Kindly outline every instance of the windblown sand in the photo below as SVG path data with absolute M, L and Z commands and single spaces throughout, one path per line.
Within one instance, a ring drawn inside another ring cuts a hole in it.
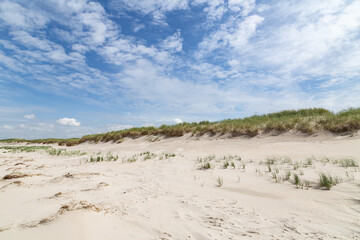
M 360 239 L 360 167 L 344 165 L 349 162 L 359 164 L 360 152 L 360 134 L 343 136 L 323 135 L 309 137 L 293 134 L 284 134 L 277 136 L 262 136 L 251 138 L 192 137 L 188 135 L 178 138 L 151 138 L 127 139 L 122 143 L 83 144 L 72 147 L 51 146 L 69 151 L 79 150 L 87 155 L 53 156 L 41 151 L 30 153 L 0 149 L 0 239 L 87 239 L 227 239 Z M 320 173 L 325 173 L 338 183 L 329 190 L 318 186 Z M 110 156 L 117 156 L 117 160 L 108 161 Z M 202 169 L 208 162 L 211 169 Z M 301 182 L 295 184 L 295 174 Z M 97 162 L 97 157 L 103 157 L 104 161 Z M 22 144 L 5 146 L 18 146 Z

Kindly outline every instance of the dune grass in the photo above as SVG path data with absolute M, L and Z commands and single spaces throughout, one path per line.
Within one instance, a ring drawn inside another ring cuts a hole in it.
M 332 189 L 330 188 L 341 182 L 341 179 L 337 177 L 333 177 L 331 174 L 319 173 L 319 185 L 320 187 L 324 187 L 328 190 Z
M 73 146 L 79 144 L 79 142 L 80 138 L 59 139 L 54 138 L 42 139 L 35 139 L 31 140 L 16 138 L 12 138 L 14 139 L 1 139 L 0 142 L 5 143 L 20 143 L 39 144 L 57 144 L 60 146 Z
M 205 121 L 190 123 L 183 123 L 175 125 L 163 125 L 159 127 L 141 127 L 128 129 L 100 134 L 87 135 L 80 138 L 64 139 L 39 139 L 35 140 L 15 139 L 10 139 L 0 140 L 3 142 L 17 142 L 40 143 L 48 144 L 51 143 L 57 143 L 61 145 L 71 146 L 85 142 L 122 142 L 124 138 L 137 138 L 143 136 L 153 136 L 178 137 L 188 133 L 198 136 L 206 134 L 214 135 L 217 134 L 228 134 L 232 137 L 239 136 L 248 136 L 252 137 L 262 133 L 272 132 L 283 133 L 291 130 L 307 134 L 312 134 L 323 131 L 335 133 L 349 133 L 360 129 L 360 108 L 352 108 L 335 113 L 322 108 L 310 108 L 312 109 L 289 110 L 263 115 L 255 115 L 250 117 L 235 119 L 230 119 L 214 122 Z
M 0 149 L 4 149 L 14 153 L 21 152 L 33 152 L 46 153 L 53 156 L 75 156 L 86 155 L 86 152 L 82 152 L 78 150 L 76 151 L 68 151 L 65 149 L 56 149 L 50 146 L 2 146 Z

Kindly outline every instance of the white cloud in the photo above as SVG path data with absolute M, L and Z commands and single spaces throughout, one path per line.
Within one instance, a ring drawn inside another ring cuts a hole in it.
M 252 15 L 248 17 L 247 16 L 244 21 L 236 25 L 234 29 L 231 29 L 232 33 L 229 35 L 224 37 L 228 38 L 229 45 L 241 51 L 248 43 L 249 40 L 256 32 L 257 27 L 263 22 L 264 18 L 261 17 L 257 15 Z
M 143 24 L 135 24 L 133 27 L 133 31 L 136 33 L 142 29 L 146 28 L 145 27 L 145 25 Z
M 229 0 L 228 3 L 229 9 L 234 12 L 241 12 L 241 15 L 245 16 L 249 14 L 255 7 L 256 3 L 255 4 L 255 0 Z
M 158 11 L 161 12 L 166 12 L 176 10 L 184 9 L 188 8 L 188 1 L 186 0 L 165 0 L 161 1 L 155 0 L 145 0 L 147 1 L 139 0 L 119 0 L 115 1 L 112 1 L 112 6 L 113 6 L 119 9 L 120 8 L 124 8 L 131 11 L 138 11 L 144 14 L 148 14 L 153 13 Z
M 166 21 L 166 13 L 176 10 L 181 10 L 188 9 L 188 0 L 165 0 L 161 1 L 155 0 L 145 0 L 147 1 L 139 0 L 111 0 L 111 6 L 115 9 L 121 12 L 125 10 L 139 12 L 146 15 L 151 15 L 153 18 L 153 23 L 161 25 L 167 25 Z
M 262 12 L 258 11 L 257 15 L 242 16 L 238 18 L 231 17 L 216 30 L 203 40 L 196 56 L 201 60 L 210 57 L 214 59 L 223 59 L 228 62 L 229 69 L 223 70 L 221 74 L 229 81 L 238 79 L 238 84 L 242 84 L 247 74 L 247 85 L 255 84 L 259 87 L 271 87 L 290 88 L 294 91 L 305 91 L 296 85 L 306 81 L 319 81 L 318 84 L 310 83 L 313 90 L 317 86 L 328 87 L 340 82 L 329 79 L 343 79 L 338 86 L 342 88 L 360 76 L 360 46 L 357 42 L 359 37 L 357 30 L 360 26 L 360 1 L 332 1 L 322 2 L 306 1 L 296 2 L 280 1 L 270 6 L 262 7 L 254 7 L 254 9 L 262 8 Z M 230 6 L 233 1 L 228 1 Z M 263 73 L 255 72 L 258 70 Z
M 264 42 L 258 41 L 254 41 L 252 50 L 256 53 L 253 60 L 269 67 L 284 68 L 284 71 L 291 71 L 295 70 L 319 72 L 319 66 L 329 63 L 338 59 L 342 59 L 339 64 L 351 54 L 350 56 L 354 56 L 354 50 L 359 49 L 356 45 L 351 43 L 359 36 L 353 33 L 360 27 L 360 2 L 354 1 L 350 4 L 340 1 L 329 1 L 325 4 L 314 3 L 310 1 L 299 2 L 287 7 L 290 12 L 285 12 L 285 9 L 279 8 L 277 14 L 282 19 L 286 18 L 287 21 L 283 21 L 275 27 L 268 25 L 266 31 L 262 32 L 262 36 L 269 40 Z M 334 68 L 333 67 L 329 69 L 321 69 L 321 75 Z M 269 16 L 271 21 L 274 17 Z M 358 62 L 356 58 L 353 62 Z M 348 72 L 342 70 L 340 72 Z M 339 69 L 337 64 L 336 69 Z
M 72 48 L 75 52 L 76 51 L 80 53 L 84 53 L 88 51 L 90 49 L 86 46 L 81 44 L 74 44 L 73 46 L 72 44 Z
M 211 54 L 214 50 L 229 47 L 234 48 L 238 51 L 243 51 L 246 47 L 251 37 L 253 37 L 256 32 L 257 27 L 263 22 L 264 18 L 257 15 L 251 15 L 241 20 L 234 17 L 230 17 L 226 22 L 219 27 L 219 29 L 212 33 L 199 44 L 199 52 L 196 54 L 201 57 Z M 226 49 L 231 53 L 232 49 Z
M 182 49 L 182 43 L 183 39 L 181 37 L 180 31 L 177 32 L 163 40 L 160 44 L 161 48 L 168 51 L 173 52 L 180 52 Z
M 25 124 L 20 124 L 19 127 L 24 129 L 25 128 L 26 128 Z
M 96 45 L 100 45 L 104 43 L 106 39 L 113 36 L 117 34 L 115 25 L 106 16 L 105 11 L 100 3 L 90 2 L 87 6 L 87 11 L 83 12 L 84 13 L 79 14 L 78 18 L 86 27 L 90 28 L 88 40 L 89 40 Z
M 195 0 L 190 3 L 194 6 L 204 5 L 205 3 L 206 7 L 205 6 L 203 10 L 206 14 L 207 13 L 208 20 L 211 22 L 216 20 L 220 20 L 223 16 L 228 10 L 225 4 L 224 0 L 214 0 L 210 1 L 204 0 Z
M 22 73 L 23 72 L 24 72 L 24 65 L 13 58 L 8 56 L 0 50 L 0 63 L 7 67 L 8 68 L 14 71 Z M 21 68 L 22 66 L 23 68 Z
M 0 43 L 4 48 L 12 50 L 17 50 L 20 49 L 11 42 L 6 40 L 5 40 L 0 40 Z
M 82 123 L 77 120 L 73 118 L 62 118 L 56 121 L 56 123 L 60 125 L 66 126 L 70 126 L 79 127 L 81 124 Z
M 117 131 L 127 129 L 133 128 L 135 126 L 129 125 L 113 124 L 109 124 L 108 126 L 108 130 L 111 131 Z
M 173 121 L 177 124 L 179 124 L 183 122 L 181 119 L 177 118 L 173 119 Z
M 31 9 L 27 9 L 18 4 L 14 2 L 6 1 L 2 1 L 0 4 L 0 18 L 8 25 L 15 27 L 30 29 L 35 28 L 40 28 L 44 27 L 49 20 L 47 16 L 35 10 Z
M 19 42 L 25 46 L 30 47 L 34 47 L 45 51 L 49 51 L 52 49 L 51 45 L 48 40 L 39 39 L 39 38 L 31 36 L 28 32 L 24 31 L 13 31 L 9 33 L 13 36 L 13 40 Z
M 7 130 L 12 130 L 15 128 L 9 125 L 5 124 L 4 126 L 3 124 L 3 128 Z
M 36 119 L 36 118 L 35 114 L 27 114 L 29 115 L 24 115 L 24 118 L 31 120 Z

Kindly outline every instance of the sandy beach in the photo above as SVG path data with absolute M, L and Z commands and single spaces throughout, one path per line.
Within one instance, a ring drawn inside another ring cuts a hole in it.
M 126 139 L 121 143 L 85 143 L 71 147 L 46 145 L 59 151 L 52 155 L 41 147 L 45 145 L 1 144 L 0 157 L 0 239 L 104 239 L 241 239 L 359 239 L 360 233 L 360 134 L 345 135 L 319 134 L 314 137 L 288 133 L 277 136 L 261 135 L 252 138 L 246 137 L 209 136 L 195 137 L 188 135 L 174 138 L 144 137 L 136 139 Z M 42 146 L 34 152 L 16 151 L 4 146 Z M 333 183 L 329 190 L 318 183 L 321 173 L 332 178 Z

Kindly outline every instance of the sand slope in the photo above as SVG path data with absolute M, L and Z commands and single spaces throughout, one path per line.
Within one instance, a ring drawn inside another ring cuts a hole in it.
M 278 136 L 262 136 L 251 138 L 190 137 L 186 136 L 155 141 L 145 137 L 134 140 L 128 139 L 120 144 L 84 144 L 66 149 L 70 151 L 80 150 L 87 155 L 53 156 L 40 151 L 33 153 L 20 152 L 16 153 L 0 148 L 0 239 L 181 239 L 360 239 L 360 167 L 344 167 L 342 159 L 352 159 L 359 164 L 360 150 L 360 137 L 321 135 L 314 137 L 285 134 Z M 340 182 L 329 191 L 317 187 L 320 172 L 332 175 Z M 91 156 L 101 156 L 105 158 L 110 154 L 118 157 L 117 161 L 89 162 Z M 294 183 L 294 173 L 300 177 L 301 183 L 297 187 Z M 199 169 L 208 162 L 212 168 L 204 170 Z M 217 186 L 219 180 L 223 182 L 222 187 Z M 225 161 L 231 166 L 224 169 Z M 290 179 L 285 178 L 290 171 Z

